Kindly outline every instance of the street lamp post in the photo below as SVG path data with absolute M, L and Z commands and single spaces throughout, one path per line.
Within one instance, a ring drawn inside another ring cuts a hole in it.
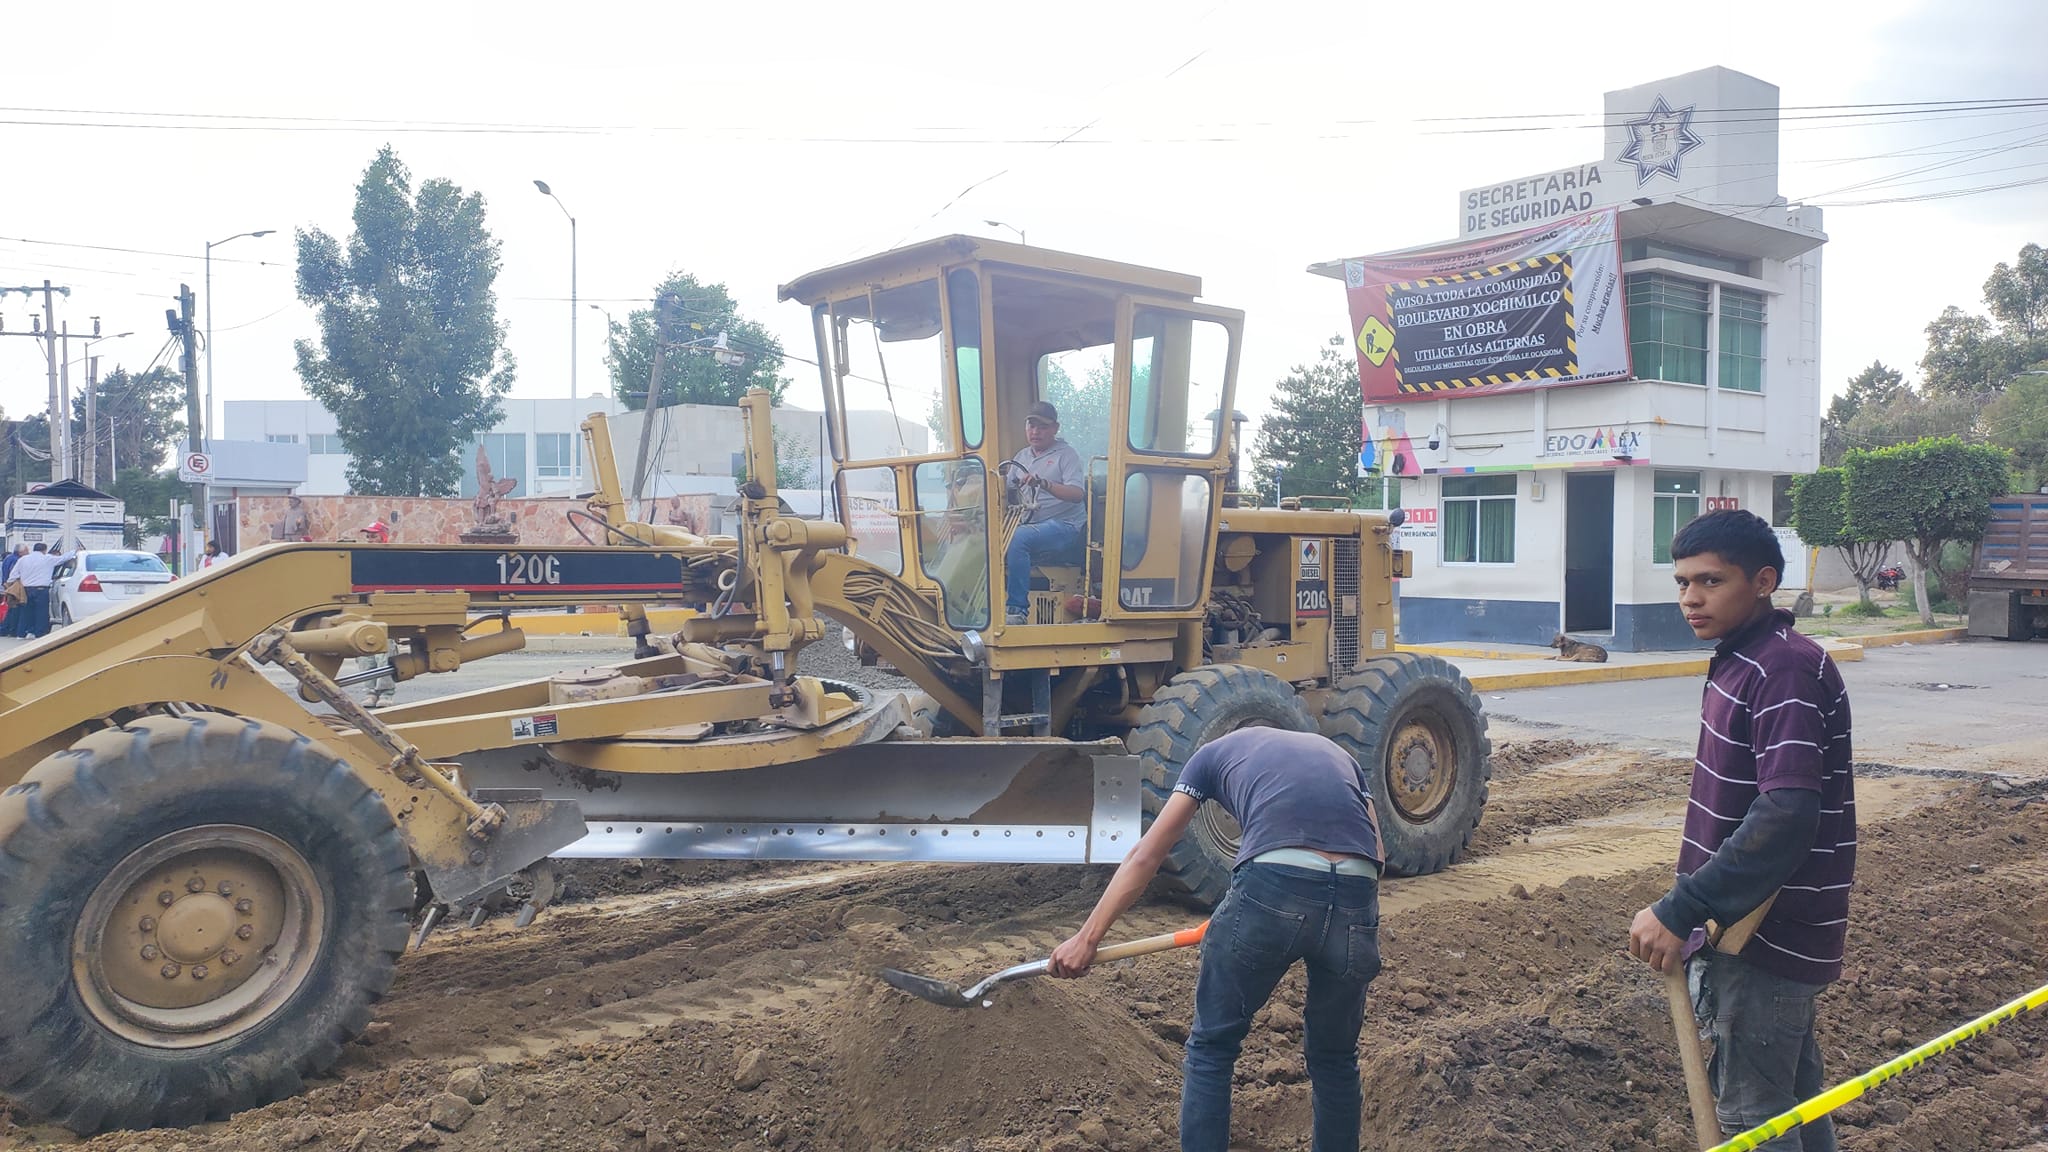
M 223 240 L 207 242 L 205 246 L 206 341 L 206 404 L 200 431 L 201 444 L 206 443 L 205 427 L 213 423 L 213 369 L 214 357 L 213 334 L 211 322 L 211 250 L 239 238 L 259 238 L 272 234 L 275 230 L 257 230 L 234 235 Z
M 579 318 L 577 296 L 577 222 L 574 216 L 551 190 L 550 186 L 544 181 L 536 179 L 532 182 L 540 192 L 554 201 L 568 219 L 571 233 L 571 343 L 570 388 L 572 401 L 578 397 L 577 380 L 577 335 Z
M 1004 222 L 990 219 L 984 221 L 988 226 L 1007 229 L 1017 234 L 1020 244 L 1028 244 L 1024 230 Z

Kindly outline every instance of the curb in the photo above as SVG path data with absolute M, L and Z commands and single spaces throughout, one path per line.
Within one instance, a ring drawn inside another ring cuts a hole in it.
M 1621 665 L 1579 665 L 1568 668 L 1530 672 L 1466 674 L 1475 691 L 1492 691 L 1557 686 L 1585 683 L 1606 683 L 1700 676 L 1706 673 L 1708 662 L 1706 656 L 1648 663 Z
M 1962 640 L 1967 634 L 1967 627 L 1926 629 L 1848 638 L 1843 638 L 1864 647 L 1885 647 L 1911 644 L 1952 642 Z
M 1516 660 L 1547 659 L 1536 651 L 1519 651 L 1450 645 L 1416 644 L 1396 644 L 1396 651 L 1441 657 L 1448 660 Z

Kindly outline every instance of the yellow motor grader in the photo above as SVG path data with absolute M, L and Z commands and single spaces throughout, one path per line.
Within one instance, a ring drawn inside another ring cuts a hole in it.
M 705 537 L 633 517 L 601 415 L 583 425 L 595 491 L 572 516 L 589 544 L 556 548 L 293 543 L 265 545 L 0 657 L 0 1091 L 28 1112 L 81 1131 L 187 1124 L 290 1094 L 365 1028 L 407 945 L 443 915 L 516 893 L 527 921 L 553 896 L 552 859 L 582 857 L 1106 863 L 1121 860 L 1202 742 L 1249 724 L 1322 731 L 1352 752 L 1379 805 L 1391 873 L 1433 873 L 1457 859 L 1479 819 L 1490 775 L 1484 717 L 1468 684 L 1443 661 L 1394 651 L 1393 580 L 1408 563 L 1391 539 L 1400 514 L 1244 506 L 1236 492 L 1233 407 L 1243 314 L 1201 303 L 1197 277 L 955 235 L 813 273 L 781 289 L 813 316 L 833 462 L 827 518 L 796 518 L 778 501 L 768 395 L 744 397 L 746 475 L 733 536 Z M 443 673 L 523 646 L 514 611 L 620 604 L 636 644 L 629 662 L 370 711 L 347 691 L 352 679 Z M 1012 574 L 1008 548 L 1041 492 L 1014 479 L 1028 411 L 1056 381 L 1107 380 L 1106 427 L 1063 429 L 1088 450 L 1077 546 Z M 936 396 L 940 450 L 859 458 L 850 450 L 849 386 Z M 1239 830 L 1211 804 L 1172 855 L 1164 876 L 1200 902 L 1222 895 Z M 828 637 L 828 619 L 865 662 L 893 667 L 920 691 L 880 692 L 802 674 L 797 654 Z M 675 636 L 654 636 L 645 609 L 657 603 L 698 608 Z M 391 646 L 389 667 L 345 677 L 343 664 Z M 1030 587 L 1021 623 L 1003 610 L 1011 579 Z

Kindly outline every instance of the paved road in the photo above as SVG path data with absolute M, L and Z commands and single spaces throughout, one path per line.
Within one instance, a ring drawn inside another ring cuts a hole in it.
M 1870 649 L 1863 661 L 1841 665 L 1851 695 L 1857 760 L 1906 766 L 1998 771 L 2027 776 L 2048 775 L 2048 642 L 2019 644 L 1982 640 L 1946 644 Z M 1696 742 L 1701 680 L 1684 678 L 1487 693 L 1483 699 L 1500 735 L 1566 735 L 1689 756 Z

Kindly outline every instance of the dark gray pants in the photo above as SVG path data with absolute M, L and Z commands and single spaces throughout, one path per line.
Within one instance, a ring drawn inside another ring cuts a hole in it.
M 1792 981 L 1764 971 L 1742 957 L 1708 951 L 1693 958 L 1688 974 L 1702 1037 L 1711 1037 L 1716 1047 L 1708 1071 L 1724 1136 L 1731 1137 L 1769 1120 L 1825 1090 L 1823 1063 L 1815 1038 L 1816 998 L 1823 986 Z M 1832 1118 L 1823 1117 L 1759 1146 L 1760 1152 L 1837 1152 Z

